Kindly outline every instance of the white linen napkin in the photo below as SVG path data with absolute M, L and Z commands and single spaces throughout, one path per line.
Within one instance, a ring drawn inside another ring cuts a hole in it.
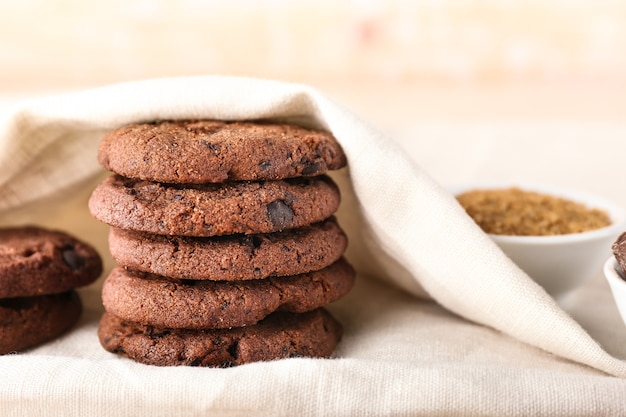
M 166 388 L 157 385 L 165 376 L 171 393 L 180 396 L 167 404 L 179 411 L 189 411 L 189 404 L 200 391 L 186 382 L 204 380 L 209 374 L 213 385 L 205 388 L 213 403 L 202 402 L 202 410 L 258 410 L 254 404 L 273 414 L 282 409 L 306 415 L 335 409 L 329 405 L 293 392 L 312 383 L 306 378 L 317 378 L 315 394 L 341 402 L 347 411 L 369 410 L 374 416 L 381 406 L 367 392 L 379 383 L 405 385 L 396 394 L 404 396 L 413 376 L 392 360 L 353 364 L 349 355 L 367 347 L 353 344 L 366 339 L 370 323 L 351 321 L 349 309 L 364 309 L 356 317 L 369 317 L 365 310 L 394 312 L 394 321 L 385 321 L 391 334 L 397 323 L 410 330 L 409 314 L 395 316 L 400 305 L 435 306 L 421 300 L 430 297 L 447 310 L 467 320 L 463 326 L 483 325 L 490 338 L 502 333 L 545 352 L 620 378 L 626 378 L 626 361 L 611 356 L 539 286 L 511 262 L 463 211 L 454 198 L 413 162 L 390 139 L 314 89 L 303 85 L 237 77 L 203 76 L 144 80 L 24 102 L 0 118 L 0 210 L 9 211 L 47 196 L 62 195 L 102 171 L 96 161 L 97 145 L 105 131 L 128 123 L 161 119 L 207 118 L 232 120 L 253 119 L 281 119 L 330 130 L 343 146 L 350 168 L 334 174 L 344 197 L 338 219 L 350 238 L 349 256 L 361 276 L 373 277 L 393 287 L 367 281 L 336 309 L 346 322 L 349 348 L 339 349 L 336 360 L 289 360 L 222 370 L 150 368 L 93 351 L 96 322 L 84 323 L 80 337 L 90 341 L 85 351 L 65 354 L 56 347 L 42 347 L 32 352 L 0 358 L 0 372 L 41 372 L 76 394 L 89 396 L 91 405 L 102 406 L 113 391 L 119 400 L 141 397 L 140 404 L 164 404 Z M 16 395 L 39 395 L 45 387 L 29 388 L 23 375 L 13 391 L 2 385 L 0 415 L 18 415 Z M 239 380 L 253 381 L 255 377 L 262 384 L 248 391 L 228 388 Z M 424 359 L 410 357 L 410 348 L 389 347 L 407 363 Z M 267 384 L 281 388 L 286 404 L 275 404 L 275 394 Z M 422 319 L 457 320 L 443 312 L 425 315 Z M 398 403 L 409 408 L 388 410 L 415 410 L 417 402 L 404 397 Z M 249 395 L 241 407 L 234 407 L 234 393 Z M 89 377 L 101 382 L 87 395 Z M 391 297 L 402 302 L 388 308 L 381 304 Z M 68 394 L 53 391 L 59 403 Z M 108 378 L 113 378 L 121 385 L 114 389 Z M 353 397 L 337 400 L 337 393 Z M 450 404 L 451 410 L 468 404 Z M 390 401 L 394 397 L 381 394 L 380 398 Z M 557 383 L 546 373 L 546 382 Z M 153 392 L 141 390 L 142 383 Z

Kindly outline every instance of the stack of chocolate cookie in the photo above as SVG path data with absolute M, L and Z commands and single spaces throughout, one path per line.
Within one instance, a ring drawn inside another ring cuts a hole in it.
M 75 288 L 87 285 L 96 280 L 102 272 L 102 261 L 97 252 L 89 245 L 63 232 L 50 230 L 33 226 L 0 229 L 0 354 L 20 351 L 51 340 L 65 332 L 77 323 L 82 310 L 81 301 Z
M 118 265 L 105 280 L 102 293 L 105 310 L 98 333 L 103 348 L 143 363 L 159 365 L 224 366 L 290 357 L 330 357 L 341 336 L 342 327 L 323 307 L 350 292 L 356 273 L 342 256 L 348 240 L 333 216 L 340 203 L 339 189 L 325 173 L 345 166 L 346 158 L 332 134 L 286 124 L 251 122 L 200 121 L 164 121 L 126 126 L 104 136 L 99 149 L 99 163 L 114 173 L 95 189 L 88 204 L 93 216 L 110 225 L 109 248 Z

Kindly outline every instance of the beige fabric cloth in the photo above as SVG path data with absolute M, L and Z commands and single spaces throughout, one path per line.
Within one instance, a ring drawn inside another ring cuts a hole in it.
M 452 197 L 390 139 L 308 86 L 250 79 L 211 76 L 147 80 L 25 102 L 0 118 L 0 201 L 3 225 L 30 222 L 62 227 L 95 244 L 106 257 L 107 269 L 113 265 L 106 253 L 106 228 L 88 216 L 85 199 L 103 174 L 96 162 L 97 145 L 104 131 L 133 121 L 186 118 L 250 119 L 280 118 L 332 130 L 347 153 L 350 169 L 334 174 L 345 196 L 338 218 L 350 236 L 349 257 L 359 271 L 359 281 L 353 293 L 330 308 L 347 329 L 333 360 L 293 359 L 224 369 L 160 368 L 141 365 L 104 352 L 96 338 L 97 320 L 102 311 L 98 285 L 80 291 L 87 309 L 79 326 L 63 338 L 24 353 L 0 357 L 0 415 L 134 416 L 209 415 L 616 415 L 626 414 L 626 350 L 610 342 L 611 355 L 498 249 L 463 212 Z M 611 326 L 621 325 L 613 310 L 597 317 Z M 608 306 L 610 298 L 604 289 L 590 292 Z

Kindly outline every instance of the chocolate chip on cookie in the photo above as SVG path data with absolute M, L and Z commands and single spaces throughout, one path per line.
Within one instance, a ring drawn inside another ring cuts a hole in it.
M 93 192 L 89 201 L 89 208 L 92 214 L 101 221 L 117 228 L 167 235 L 200 236 L 215 236 L 241 233 L 250 234 L 275 232 L 308 225 L 329 218 L 337 209 L 340 202 L 339 189 L 329 177 L 323 176 L 313 178 L 255 182 L 248 181 L 198 185 L 185 187 L 131 179 L 113 175 L 100 184 Z

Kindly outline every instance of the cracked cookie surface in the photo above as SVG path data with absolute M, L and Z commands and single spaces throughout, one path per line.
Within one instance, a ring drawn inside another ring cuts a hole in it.
M 331 265 L 321 270 L 293 276 L 279 277 L 245 281 L 201 281 L 177 280 L 129 270 L 118 267 L 114 269 L 104 282 L 102 292 L 103 303 L 107 311 L 126 320 L 159 327 L 195 329 L 241 327 L 255 324 L 273 312 L 278 310 L 299 313 L 313 310 L 335 301 L 346 295 L 354 285 L 355 271 L 343 258 Z
M 74 290 L 58 294 L 0 299 L 0 354 L 4 354 L 23 350 L 51 340 L 55 338 L 71 328 L 78 320 L 82 311 L 82 305 L 77 293 Z
M 196 366 L 225 367 L 260 361 L 267 361 L 295 357 L 330 357 L 341 337 L 343 331 L 341 326 L 325 309 L 318 309 L 313 311 L 299 314 L 284 312 L 274 313 L 256 325 L 229 329 L 201 330 L 166 329 L 124 321 L 111 313 L 105 313 L 100 322 L 98 333 L 100 342 L 106 350 L 145 364 L 161 366 Z
M 236 180 L 269 180 L 318 175 L 346 166 L 346 158 L 336 139 L 329 132 L 307 129 L 295 125 L 263 122 L 233 122 L 209 120 L 163 121 L 128 125 L 110 132 L 101 140 L 98 156 L 99 163 L 109 170 L 124 176 L 158 182 L 187 184 L 214 183 Z
M 347 238 L 333 217 L 325 221 L 308 226 L 283 232 L 249 235 L 232 235 L 216 237 L 189 237 L 157 235 L 114 228 L 110 228 L 109 245 L 111 254 L 120 266 L 173 278 L 207 280 L 244 280 L 264 278 L 274 276 L 294 275 L 324 268 L 340 258 L 347 246 Z

